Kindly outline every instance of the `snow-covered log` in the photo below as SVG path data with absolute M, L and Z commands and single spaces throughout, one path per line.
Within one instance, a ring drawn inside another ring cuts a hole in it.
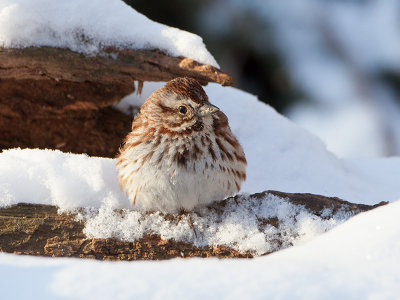
M 213 215 L 213 219 L 222 220 L 226 218 L 225 214 L 233 207 L 243 208 L 250 201 L 259 201 L 259 206 L 274 205 L 274 197 L 279 197 L 298 209 L 295 214 L 289 216 L 282 213 L 272 217 L 257 216 L 258 226 L 262 232 L 273 237 L 274 241 L 270 240 L 276 247 L 264 253 L 255 253 L 251 251 L 239 251 L 223 245 L 209 245 L 201 247 L 187 242 L 177 241 L 173 239 L 163 239 L 157 234 L 148 234 L 134 241 L 125 241 L 112 238 L 103 239 L 95 238 L 89 238 L 84 234 L 85 220 L 79 220 L 75 214 L 59 213 L 56 206 L 33 204 L 19 204 L 0 209 L 0 250 L 4 252 L 45 256 L 93 258 L 103 260 L 155 260 L 179 257 L 252 257 L 256 255 L 265 255 L 292 245 L 287 242 L 291 238 L 295 239 L 299 232 L 294 230 L 290 231 L 287 226 L 288 222 L 295 223 L 297 218 L 306 211 L 315 217 L 327 220 L 334 218 L 339 214 L 349 217 L 358 213 L 370 210 L 386 203 L 381 203 L 374 206 L 350 203 L 337 198 L 332 198 L 310 194 L 294 194 L 271 191 L 246 196 L 236 196 L 213 204 L 207 208 L 208 214 Z M 189 213 L 177 215 L 162 215 L 163 222 L 172 222 L 178 224 L 203 217 L 199 211 Z M 192 230 L 198 240 L 208 229 L 198 226 L 195 221 L 188 230 Z M 145 213 L 142 218 L 150 218 L 153 213 Z M 124 214 L 123 210 L 115 212 L 119 214 Z M 272 234 L 273 228 L 276 232 Z

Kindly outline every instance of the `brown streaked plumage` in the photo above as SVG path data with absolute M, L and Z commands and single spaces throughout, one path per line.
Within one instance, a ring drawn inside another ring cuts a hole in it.
M 140 112 L 135 118 L 132 124 L 132 132 L 127 135 L 124 145 L 117 157 L 117 166 L 121 187 L 128 195 L 133 205 L 139 209 L 152 211 L 157 210 L 174 213 L 183 209 L 190 210 L 199 205 L 203 205 L 217 200 L 221 200 L 238 192 L 246 176 L 246 159 L 242 148 L 230 129 L 227 117 L 224 113 L 210 103 L 208 97 L 199 83 L 191 78 L 185 77 L 172 80 L 151 95 L 142 106 Z

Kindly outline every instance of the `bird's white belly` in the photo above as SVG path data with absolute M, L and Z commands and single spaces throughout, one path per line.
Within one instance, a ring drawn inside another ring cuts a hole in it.
M 132 186 L 133 190 L 126 192 L 136 195 L 135 207 L 141 210 L 158 210 L 166 212 L 176 213 L 183 209 L 188 210 L 192 210 L 195 206 L 208 204 L 216 200 L 222 200 L 235 192 L 235 182 L 233 177 L 230 173 L 223 172 L 218 168 L 205 168 L 205 161 L 198 161 L 195 166 L 196 172 L 193 171 L 193 165 L 188 165 L 187 168 L 180 168 L 176 165 L 160 170 L 150 165 L 141 167 L 138 172 L 132 173 L 130 180 L 134 183 Z

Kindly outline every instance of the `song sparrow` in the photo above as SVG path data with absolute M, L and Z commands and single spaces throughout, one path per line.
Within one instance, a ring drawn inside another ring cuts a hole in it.
M 208 101 L 208 97 L 198 82 L 191 78 L 185 77 L 172 80 L 149 96 L 132 123 L 132 131 L 127 136 L 123 147 L 117 157 L 117 166 L 120 184 L 122 188 L 128 195 L 133 204 L 140 209 L 153 211 L 157 210 L 174 213 L 184 210 L 191 210 L 197 205 L 209 203 L 216 200 L 221 200 L 239 191 L 241 184 L 246 179 L 246 159 L 242 148 L 230 129 L 226 115 Z

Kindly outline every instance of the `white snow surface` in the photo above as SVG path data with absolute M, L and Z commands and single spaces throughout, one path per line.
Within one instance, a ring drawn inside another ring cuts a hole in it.
M 93 0 L 89 1 L 79 0 L 64 1 L 60 0 L 0 0 L 0 47 L 23 48 L 33 46 L 48 46 L 66 48 L 79 52 L 89 54 L 99 53 L 103 47 L 112 46 L 120 48 L 147 49 L 161 49 L 173 56 L 185 56 L 205 64 L 209 64 L 218 67 L 217 63 L 213 57 L 207 50 L 201 38 L 194 34 L 158 23 L 151 20 L 136 11 L 120 0 Z
M 53 259 L 5 254 L 0 254 L 0 285 L 3 299 L 131 299 L 135 298 L 192 299 L 360 299 L 397 299 L 400 282 L 399 257 L 400 249 L 400 200 L 390 204 L 356 216 L 343 224 L 309 242 L 270 255 L 249 260 L 217 259 L 175 259 L 167 261 L 106 262 L 72 259 Z M 25 287 L 21 289 L 21 281 Z

